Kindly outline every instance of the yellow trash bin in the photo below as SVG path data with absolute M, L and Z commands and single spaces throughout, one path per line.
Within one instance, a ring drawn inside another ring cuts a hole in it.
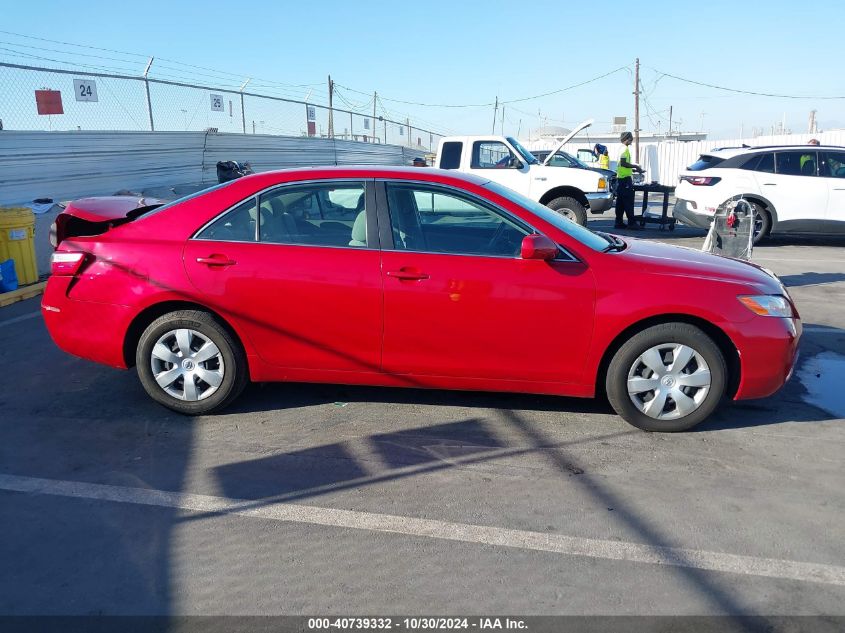
M 16 273 L 19 285 L 24 285 L 38 282 L 38 273 L 34 239 L 35 227 L 35 216 L 31 209 L 25 208 L 0 208 L 0 261 L 5 261 L 10 258 L 14 260 Z

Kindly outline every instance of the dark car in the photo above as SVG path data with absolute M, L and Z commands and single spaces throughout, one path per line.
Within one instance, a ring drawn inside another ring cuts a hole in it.
M 587 169 L 588 170 L 598 172 L 607 178 L 610 184 L 611 191 L 615 194 L 617 186 L 617 177 L 615 171 L 596 167 L 592 167 L 584 163 L 570 154 L 563 151 L 557 151 L 552 159 L 548 164 L 552 166 Z M 542 162 L 548 157 L 550 150 L 532 150 L 531 152 L 538 160 Z

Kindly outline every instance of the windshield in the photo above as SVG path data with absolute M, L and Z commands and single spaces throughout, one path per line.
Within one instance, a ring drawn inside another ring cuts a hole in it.
M 484 187 L 520 206 L 530 211 L 545 221 L 553 225 L 581 243 L 597 251 L 604 251 L 608 245 L 608 240 L 590 230 L 575 223 L 547 207 L 524 196 L 503 185 L 491 181 L 485 184 Z
M 512 146 L 521 156 L 524 161 L 528 164 L 538 164 L 539 161 L 526 149 L 515 139 L 511 137 L 506 137 L 506 139 Z
M 575 167 L 585 169 L 590 169 L 588 166 L 573 156 L 565 152 L 558 151 L 549 162 L 548 165 L 553 166 Z M 546 151 L 546 156 L 549 154 Z

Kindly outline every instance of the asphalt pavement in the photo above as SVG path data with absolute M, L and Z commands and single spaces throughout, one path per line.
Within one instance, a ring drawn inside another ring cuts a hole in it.
M 64 354 L 50 341 L 34 299 L 0 309 L 0 614 L 488 614 L 672 614 L 845 615 L 845 546 L 842 536 L 845 429 L 836 394 L 812 394 L 823 371 L 798 375 L 774 398 L 725 405 L 706 423 L 688 434 L 647 434 L 629 426 L 601 402 L 554 397 L 311 385 L 251 385 L 234 407 L 219 415 L 189 419 L 163 409 L 145 395 L 134 373 L 99 366 Z M 806 325 L 800 370 L 822 355 L 845 356 L 845 240 L 779 239 L 755 250 L 754 260 L 778 273 L 791 291 Z M 705 233 L 680 227 L 675 232 L 650 228 L 637 235 L 698 248 Z M 589 223 L 594 229 L 611 227 L 608 214 Z

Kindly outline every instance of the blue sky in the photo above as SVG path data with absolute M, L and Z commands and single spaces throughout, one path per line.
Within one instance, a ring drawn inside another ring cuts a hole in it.
M 639 56 L 646 101 L 642 106 L 642 129 L 666 129 L 670 104 L 685 130 L 708 129 L 712 138 L 732 137 L 758 126 L 767 130 L 784 116 L 793 132 L 806 132 L 808 112 L 816 108 L 820 128 L 845 127 L 845 100 L 783 99 L 734 94 L 688 84 L 660 75 L 660 71 L 699 81 L 747 90 L 798 95 L 845 96 L 845 74 L 841 71 L 844 6 L 833 2 L 734 2 L 682 3 L 442 1 L 412 2 L 211 2 L 148 0 L 144 2 L 16 2 L 3 1 L 1 30 L 52 40 L 48 43 L 0 32 L 0 61 L 38 65 L 54 65 L 20 55 L 33 55 L 142 72 L 147 55 L 235 74 L 227 82 L 250 76 L 291 85 L 272 87 L 279 94 L 325 102 L 327 74 L 331 74 L 348 103 L 363 106 L 377 89 L 389 114 L 447 132 L 486 133 L 492 126 L 493 107 L 440 108 L 398 103 L 403 100 L 431 104 L 481 104 L 518 99 L 559 89 L 623 67 L 630 67 L 577 89 L 505 106 L 505 133 L 516 134 L 543 123 L 569 126 L 586 117 L 597 118 L 596 131 L 606 130 L 613 115 L 633 117 L 633 61 Z M 207 71 L 169 62 L 157 62 L 171 67 L 157 72 L 205 83 Z M 66 46 L 54 42 L 68 42 L 138 54 L 126 55 Z M 74 51 L 113 59 L 73 56 Z

